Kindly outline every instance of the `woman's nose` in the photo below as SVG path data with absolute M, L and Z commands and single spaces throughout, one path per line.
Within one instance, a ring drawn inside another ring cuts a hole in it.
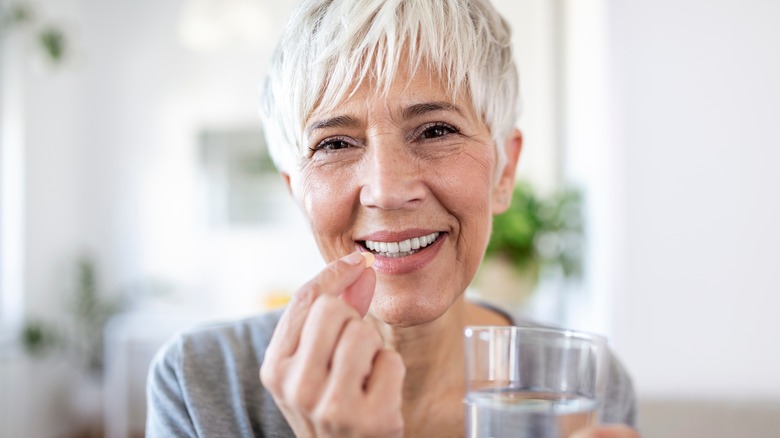
M 386 209 L 396 209 L 409 208 L 421 203 L 425 196 L 426 190 L 422 177 L 422 170 L 420 165 L 403 146 L 378 143 L 369 147 L 364 177 L 364 183 L 361 188 L 360 197 L 361 204 L 365 206 Z

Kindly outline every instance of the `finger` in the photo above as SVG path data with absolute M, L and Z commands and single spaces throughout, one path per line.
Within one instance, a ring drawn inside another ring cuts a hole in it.
M 328 387 L 327 394 L 337 394 L 341 401 L 349 401 L 361 398 L 364 390 L 364 384 L 372 370 L 376 354 L 382 349 L 383 343 L 378 331 L 362 320 L 356 319 L 348 322 L 343 331 L 334 352 Z
M 374 421 L 381 422 L 380 429 L 388 431 L 388 436 L 403 436 L 404 422 L 402 413 L 403 391 L 403 384 L 406 368 L 400 355 L 395 351 L 385 348 L 378 352 L 375 358 L 371 374 L 366 385 L 367 403 L 371 412 L 379 412 L 380 414 Z
M 357 311 L 339 299 L 328 295 L 323 295 L 314 303 L 304 324 L 298 348 L 294 354 L 297 363 L 305 368 L 300 375 L 305 381 L 301 382 L 301 386 L 319 386 L 323 384 L 333 359 L 333 354 L 345 328 L 351 320 L 360 321 L 360 316 Z
M 366 392 L 371 403 L 386 406 L 392 409 L 401 409 L 403 383 L 406 371 L 405 365 L 401 356 L 396 351 L 386 348 L 382 348 L 375 356 L 371 373 L 366 384 Z
M 372 362 L 376 352 L 382 347 L 377 331 L 359 318 L 348 321 L 341 335 L 333 355 L 333 363 L 326 381 L 326 388 L 317 402 L 317 406 L 310 415 L 321 436 L 347 436 L 346 432 L 351 430 L 353 436 L 363 436 L 358 433 L 353 433 L 361 428 L 361 416 L 355 414 L 362 409 L 363 382 L 370 371 Z
M 349 320 L 340 338 L 333 357 L 333 363 L 326 388 L 312 417 L 327 436 L 346 436 L 345 432 L 350 431 L 352 436 L 392 436 L 385 432 L 393 429 L 388 429 L 380 422 L 388 422 L 385 414 L 387 407 L 382 405 L 382 409 L 373 409 L 365 404 L 365 383 L 372 369 L 377 353 L 382 350 L 382 340 L 376 329 L 360 319 Z M 393 418 L 392 425 L 402 423 L 400 402 L 397 406 L 398 419 Z M 371 431 L 371 435 L 365 435 L 367 431 Z M 370 415 L 361 415 L 366 412 Z
M 358 312 L 361 318 L 365 316 L 370 306 L 375 288 L 376 282 L 376 272 L 372 269 L 365 269 L 356 282 L 347 288 L 341 296 L 341 299 L 348 304 Z
M 621 425 L 611 425 L 609 426 L 602 426 L 592 427 L 578 431 L 570 438 L 640 438 L 639 432 L 627 426 Z
M 267 349 L 266 357 L 281 358 L 291 356 L 297 348 L 302 328 L 312 304 L 319 296 L 326 295 L 337 296 L 358 280 L 373 260 L 373 254 L 365 252 L 355 252 L 331 263 L 315 277 L 300 289 L 293 297 L 277 326 Z

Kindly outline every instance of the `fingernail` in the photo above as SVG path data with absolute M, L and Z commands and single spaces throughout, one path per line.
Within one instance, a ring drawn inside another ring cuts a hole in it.
M 342 262 L 343 261 L 351 265 L 356 265 L 360 264 L 364 262 L 364 258 L 362 256 L 360 252 L 354 252 L 342 258 Z
M 375 257 L 373 253 L 369 252 L 360 252 L 360 255 L 364 258 L 365 262 L 365 267 L 367 268 L 372 266 L 375 260 Z
M 354 252 L 343 258 L 341 260 L 351 265 L 357 265 L 362 264 L 366 267 L 370 267 L 374 262 L 375 258 L 373 254 L 369 252 Z

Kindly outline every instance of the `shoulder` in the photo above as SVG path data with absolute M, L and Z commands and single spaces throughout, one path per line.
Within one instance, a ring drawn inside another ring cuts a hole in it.
M 286 431 L 286 424 L 267 391 L 262 387 L 258 374 L 266 349 L 281 315 L 281 310 L 233 321 L 203 324 L 176 334 L 158 353 L 150 369 L 147 391 L 148 406 L 147 429 L 148 436 L 168 436 L 169 431 L 199 431 L 192 434 L 182 432 L 181 436 L 209 435 L 220 436 L 266 436 L 271 431 Z
M 260 360 L 270 340 L 281 315 L 281 311 L 274 311 L 259 315 L 237 320 L 206 323 L 182 331 L 169 342 L 168 349 L 176 351 L 184 355 L 207 356 L 229 354 L 233 355 L 251 352 L 258 354 Z
M 206 368 L 220 362 L 240 360 L 256 362 L 262 362 L 265 351 L 281 315 L 282 311 L 275 311 L 237 320 L 203 323 L 181 331 L 175 335 L 164 344 L 158 352 L 153 362 L 153 369 L 158 367 L 177 369 L 185 368 L 191 371 L 194 366 Z
M 282 311 L 276 311 L 238 320 L 204 323 L 181 331 L 169 340 L 158 352 L 152 364 L 152 373 L 174 376 L 179 380 L 210 379 L 239 370 L 253 370 L 262 363 L 266 350 Z

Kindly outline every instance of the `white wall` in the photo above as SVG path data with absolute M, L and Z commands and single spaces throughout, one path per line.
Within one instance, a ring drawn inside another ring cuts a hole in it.
M 780 399 L 780 351 L 776 337 L 780 331 L 780 229 L 780 172 L 776 171 L 780 158 L 780 26 L 780 2 L 772 0 L 640 0 L 628 1 L 607 1 L 609 49 L 614 143 L 619 159 L 610 171 L 618 172 L 613 191 L 617 196 L 622 233 L 616 266 L 611 325 L 614 343 L 633 374 L 640 394 L 644 398 Z
M 24 202 L 23 198 L 24 172 L 24 152 L 23 141 L 24 133 L 23 108 L 24 104 L 23 81 L 24 73 L 18 62 L 22 49 L 18 43 L 19 38 L 6 31 L 0 38 L 0 213 L 0 281 L 0 345 L 8 345 L 20 324 L 23 310 L 22 294 L 23 286 L 23 276 L 22 272 L 24 241 Z
M 76 258 L 87 253 L 97 258 L 102 294 L 116 294 L 120 287 L 155 276 L 174 286 L 180 304 L 212 309 L 211 317 L 256 309 L 261 305 L 255 297 L 269 285 L 257 279 L 282 275 L 286 280 L 315 267 L 311 245 L 310 256 L 295 257 L 299 248 L 311 242 L 298 238 L 300 246 L 284 244 L 285 231 L 268 238 L 267 231 L 229 233 L 224 239 L 203 232 L 198 200 L 197 136 L 203 127 L 256 123 L 257 87 L 272 45 L 213 52 L 189 51 L 177 38 L 177 25 L 183 2 L 75 0 L 49 0 L 37 2 L 39 16 L 65 26 L 74 53 L 59 70 L 42 67 L 30 41 L 18 67 L 22 74 L 21 105 L 16 107 L 24 143 L 24 214 L 23 259 L 24 311 L 28 316 L 58 321 L 71 305 Z M 68 369 L 34 361 L 19 367 L 20 380 L 12 394 L 17 415 L 7 427 L 32 437 L 60 436 L 72 423 Z M 223 297 L 235 291 L 219 289 L 232 274 L 252 275 L 240 291 L 253 296 Z M 203 274 L 211 264 L 233 257 L 243 257 L 235 264 L 210 277 Z M 272 272 L 266 268 L 278 254 L 278 259 L 301 262 Z M 234 251 L 255 243 L 255 251 Z M 243 246 L 232 244 L 243 236 Z M 277 3 L 281 14 L 287 6 Z M 2 392 L 9 390 L 3 378 Z
M 24 79 L 24 123 L 25 177 L 24 190 L 25 212 L 24 246 L 25 290 L 24 300 L 27 313 L 34 317 L 58 318 L 62 315 L 65 301 L 72 287 L 74 259 L 85 243 L 81 237 L 89 230 L 86 220 L 90 217 L 90 203 L 83 190 L 89 174 L 88 162 L 83 146 L 84 133 L 86 129 L 81 108 L 85 86 L 82 73 L 78 67 L 57 72 L 43 66 L 29 41 L 26 56 L 21 59 L 25 64 L 27 74 Z M 79 15 L 77 6 L 72 0 L 58 4 L 49 11 L 65 21 Z
M 518 177 L 533 184 L 537 190 L 548 193 L 559 188 L 561 181 L 560 119 L 559 114 L 561 110 L 559 96 L 560 77 L 558 73 L 560 41 L 558 37 L 559 27 L 559 10 L 556 6 L 557 1 L 541 0 L 492 0 L 493 4 L 508 21 L 512 30 L 512 41 L 520 76 L 521 106 L 522 110 L 519 125 L 524 137 L 524 147 L 518 170 Z
M 198 136 L 203 128 L 257 125 L 256 111 L 259 83 L 279 29 L 270 27 L 268 42 L 250 47 L 238 46 L 216 51 L 188 50 L 177 35 L 184 2 L 69 0 L 65 2 L 41 2 L 41 13 L 66 24 L 75 54 L 59 72 L 44 72 L 29 67 L 25 80 L 27 163 L 26 301 L 29 314 L 55 315 L 73 279 L 69 276 L 78 255 L 88 252 L 96 257 L 105 293 L 116 293 L 119 287 L 154 277 L 173 285 L 181 299 L 208 308 L 219 302 L 222 291 L 207 290 L 209 282 L 217 285 L 233 272 L 221 272 L 217 278 L 205 276 L 207 266 L 230 257 L 232 234 L 223 239 L 206 229 L 201 211 Z M 252 267 L 260 276 L 269 254 L 267 246 L 245 256 L 242 276 Z M 277 2 L 270 14 L 285 16 L 290 2 Z M 263 229 L 237 231 L 242 235 L 263 236 Z M 295 257 L 293 244 L 282 258 Z M 251 284 L 255 292 L 262 291 L 264 284 Z M 303 238 L 304 251 L 312 249 Z

